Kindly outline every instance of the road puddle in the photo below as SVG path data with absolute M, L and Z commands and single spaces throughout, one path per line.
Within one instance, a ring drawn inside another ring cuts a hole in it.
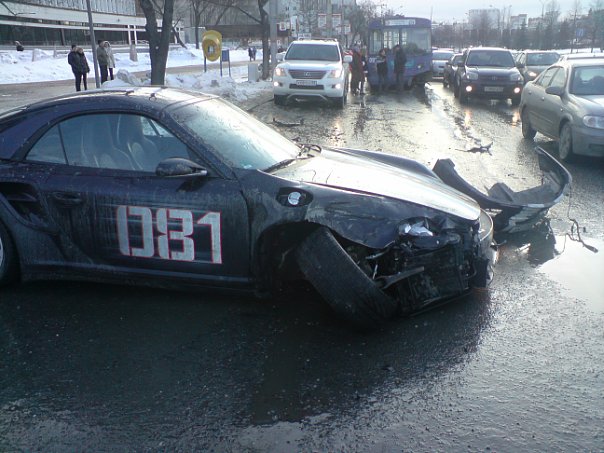
M 604 241 L 588 238 L 583 238 L 583 242 L 577 241 L 566 236 L 556 236 L 555 244 L 552 250 L 552 259 L 543 262 L 537 269 L 553 281 L 557 283 L 571 296 L 585 302 L 590 310 L 600 313 L 604 313 L 604 279 L 602 273 L 604 266 Z M 590 250 L 586 245 L 598 251 Z

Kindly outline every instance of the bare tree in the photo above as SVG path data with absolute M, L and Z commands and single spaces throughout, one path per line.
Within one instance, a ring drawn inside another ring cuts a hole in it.
M 351 29 L 351 42 L 354 43 L 358 35 L 360 41 L 367 33 L 367 25 L 369 21 L 377 16 L 377 5 L 369 1 L 365 1 L 352 7 L 348 15 L 347 14 Z
M 165 80 L 166 67 L 172 30 L 174 10 L 174 0 L 139 0 L 140 5 L 144 13 L 146 20 L 145 28 L 149 39 L 149 52 L 151 63 L 151 85 L 163 85 Z M 161 15 L 162 20 L 161 25 L 161 32 L 158 28 L 157 15 Z

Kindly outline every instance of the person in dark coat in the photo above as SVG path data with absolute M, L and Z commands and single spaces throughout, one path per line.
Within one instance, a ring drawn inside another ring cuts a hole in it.
M 382 48 L 378 53 L 376 60 L 376 66 L 378 77 L 378 88 L 379 92 L 384 92 L 388 87 L 388 64 L 387 60 L 386 49 Z
M 399 92 L 403 91 L 404 87 L 404 78 L 405 66 L 407 59 L 404 51 L 401 46 L 397 44 L 393 49 L 394 53 L 394 69 L 396 77 L 396 85 Z
M 18 51 L 24 51 L 24 47 L 19 41 L 15 41 L 16 49 Z
M 104 46 L 102 40 L 98 40 L 98 45 L 96 50 L 97 54 L 97 59 L 99 66 L 101 77 L 101 83 L 105 83 L 108 79 L 108 75 L 109 57 L 107 52 Z
M 75 83 L 76 91 L 81 91 L 81 85 L 83 80 L 84 85 L 84 89 L 87 90 L 87 75 L 90 70 L 83 49 L 73 44 L 70 51 L 68 55 L 68 62 L 72 68 L 73 73 L 75 78 Z
M 360 90 L 360 85 L 364 80 L 364 70 L 363 65 L 362 56 L 358 47 L 353 47 L 352 62 L 350 63 L 351 75 L 351 92 L 356 95 Z

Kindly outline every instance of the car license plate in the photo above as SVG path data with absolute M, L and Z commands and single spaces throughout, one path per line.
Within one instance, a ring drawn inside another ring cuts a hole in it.
M 317 80 L 296 80 L 296 84 L 300 86 L 315 86 L 317 82 L 315 81 Z
M 491 86 L 486 86 L 484 89 L 485 92 L 501 92 L 503 91 L 503 87 Z

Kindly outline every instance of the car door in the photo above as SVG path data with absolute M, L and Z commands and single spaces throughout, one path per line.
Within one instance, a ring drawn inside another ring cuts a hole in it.
M 107 271 L 175 278 L 184 277 L 227 284 L 236 281 L 246 282 L 249 272 L 249 227 L 248 210 L 237 180 L 224 177 L 208 168 L 208 176 L 160 176 L 147 168 L 141 169 L 124 146 L 126 138 L 118 136 L 122 114 L 95 114 L 78 116 L 65 120 L 51 128 L 45 135 L 59 137 L 64 146 L 65 164 L 55 164 L 40 188 L 49 216 L 58 227 L 66 262 L 84 272 Z M 165 143 L 143 144 L 158 162 L 166 158 L 200 159 L 177 138 L 163 129 Z M 25 160 L 33 162 L 44 162 L 44 137 L 32 149 Z M 129 115 L 129 120 L 139 120 L 139 126 L 160 123 L 143 116 Z M 132 121 L 127 128 L 132 132 Z
M 544 103 L 547 95 L 545 92 L 546 87 L 549 85 L 556 72 L 561 68 L 558 67 L 552 67 L 542 73 L 533 83 L 529 84 L 525 87 L 525 110 L 529 117 L 530 122 L 534 129 L 542 133 L 546 133 L 548 120 L 545 116 Z
M 540 113 L 542 116 L 543 130 L 545 134 L 551 137 L 557 138 L 559 134 L 559 126 L 561 118 L 565 111 L 566 110 L 561 96 L 554 94 L 545 93 L 541 105 Z M 548 87 L 556 88 L 562 91 L 566 83 L 566 73 L 565 69 L 560 67 L 553 75 L 545 89 L 550 88 Z

